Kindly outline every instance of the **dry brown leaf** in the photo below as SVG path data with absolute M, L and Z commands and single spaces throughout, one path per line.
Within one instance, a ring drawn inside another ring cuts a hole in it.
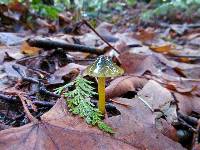
M 37 47 L 32 47 L 26 42 L 24 42 L 21 46 L 21 51 L 26 54 L 29 54 L 27 55 L 32 56 L 38 54 L 41 49 Z
M 155 46 L 150 46 L 150 49 L 156 52 L 163 53 L 167 53 L 174 47 L 170 44 L 165 44 L 167 45 Z
M 185 87 L 180 87 L 174 83 L 175 84 L 171 83 L 172 84 L 169 83 L 165 85 L 166 88 L 170 90 L 175 91 L 179 93 L 186 94 L 190 94 L 194 91 L 197 90 L 197 86 Z
M 175 96 L 178 102 L 179 102 L 178 105 L 181 113 L 183 113 L 189 115 L 193 112 L 195 112 L 199 114 L 200 114 L 200 97 L 195 96 L 191 95 L 185 95 L 177 93 L 175 93 Z
M 50 80 L 49 78 L 49 83 L 54 84 L 58 83 L 62 83 L 64 81 L 62 80 L 68 78 L 72 80 L 81 72 L 87 67 L 85 66 L 73 63 L 70 63 L 66 65 L 67 66 L 62 67 L 55 71 L 53 75 L 52 74 Z
M 163 54 L 149 55 L 141 55 L 128 52 L 123 52 L 125 53 L 120 54 L 119 59 L 121 65 L 125 70 L 127 74 L 142 75 L 147 71 L 150 71 L 152 75 L 148 77 L 157 81 L 164 84 L 164 85 L 171 90 L 182 93 L 186 94 L 191 93 L 198 95 L 200 95 L 200 79 L 199 81 L 200 74 L 199 69 L 199 65 L 182 63 L 171 60 L 169 60 L 162 55 Z M 189 78 L 182 78 L 184 77 L 191 77 Z
M 54 74 L 56 76 L 63 76 L 70 73 L 72 71 L 78 69 L 76 70 L 82 71 L 87 67 L 85 66 L 73 63 L 70 63 L 66 65 L 67 66 L 62 67 L 57 70 L 56 71 Z
M 128 92 L 129 91 L 136 91 L 136 89 L 141 88 L 144 86 L 147 81 L 146 79 L 132 76 L 124 76 L 122 77 L 116 78 L 116 79 L 112 81 L 108 87 L 106 87 L 106 97 L 107 99 L 115 97 L 118 97 Z
M 170 90 L 183 94 L 187 94 L 200 96 L 200 79 L 194 79 L 179 77 L 171 75 L 165 73 L 161 73 L 163 74 L 159 74 L 154 76 L 147 76 L 154 80 L 158 81 L 164 85 L 162 86 L 164 86 Z
M 115 104 L 116 108 L 121 112 L 121 115 L 113 117 L 106 119 L 109 124 L 117 131 L 114 137 L 132 145 L 133 145 L 139 149 L 146 150 L 146 149 L 153 150 L 180 150 L 185 149 L 178 143 L 173 141 L 167 137 L 162 134 L 155 126 L 155 115 L 145 106 L 143 102 L 138 99 L 117 98 L 116 101 L 129 105 L 131 107 L 126 107 L 121 105 Z
M 155 34 L 152 28 L 146 28 L 148 29 L 143 30 L 145 29 L 142 29 L 138 32 L 135 34 L 135 38 L 139 40 L 144 42 L 150 40 L 152 40 L 155 36 Z
M 160 69 L 156 67 L 160 64 L 158 59 L 152 55 L 132 54 L 134 53 L 127 52 L 123 52 L 125 53 L 121 53 L 119 57 L 119 60 L 122 66 L 128 74 L 141 75 L 145 73 L 147 71 L 151 71 L 149 72 L 155 73 L 159 71 Z M 160 66 L 159 66 L 160 68 L 162 67 Z
M 0 146 L 2 150 L 35 150 L 33 149 L 42 150 L 46 149 L 51 150 L 59 149 L 62 150 L 72 150 L 90 149 L 95 150 L 116 149 L 121 149 L 132 150 L 137 149 L 130 144 L 125 142 L 126 141 L 121 141 L 110 136 L 111 135 L 104 134 L 99 130 L 97 128 L 88 126 L 83 120 L 78 117 L 75 117 L 69 114 L 66 109 L 66 104 L 64 99 L 60 99 L 52 109 L 48 112 L 42 116 L 41 121 L 33 122 L 21 127 L 8 129 L 0 132 Z
M 176 109 L 176 105 L 172 102 L 175 102 L 174 99 L 169 90 L 163 87 L 158 83 L 153 80 L 149 80 L 142 89 L 142 90 L 138 92 L 138 96 L 152 111 L 157 110 L 161 111 L 164 115 L 167 121 L 171 124 L 178 121 L 177 116 Z
M 194 78 L 198 79 L 200 76 L 200 68 L 199 64 L 190 64 L 179 62 L 178 62 L 171 60 L 167 59 L 167 58 L 160 54 L 155 55 L 157 56 L 157 57 L 160 61 L 161 62 L 167 66 L 173 69 L 174 69 L 175 72 L 180 75 L 180 73 L 183 75 L 188 77 L 189 78 Z

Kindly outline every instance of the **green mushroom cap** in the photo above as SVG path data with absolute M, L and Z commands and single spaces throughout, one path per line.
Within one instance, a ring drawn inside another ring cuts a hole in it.
M 112 61 L 110 58 L 103 55 L 102 55 L 98 57 L 95 62 L 86 68 L 83 74 L 86 75 L 92 76 L 95 77 L 114 77 L 122 75 L 124 72 L 125 71 L 114 63 Z

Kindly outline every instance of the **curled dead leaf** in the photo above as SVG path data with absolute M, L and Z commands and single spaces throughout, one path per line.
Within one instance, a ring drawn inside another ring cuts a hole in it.
M 109 86 L 107 87 L 106 88 L 106 97 L 107 99 L 115 97 L 118 97 L 130 91 L 135 91 L 139 88 L 142 88 L 145 84 L 148 81 L 144 78 L 137 77 L 131 76 L 123 76 L 118 78 L 117 78 L 111 82 Z

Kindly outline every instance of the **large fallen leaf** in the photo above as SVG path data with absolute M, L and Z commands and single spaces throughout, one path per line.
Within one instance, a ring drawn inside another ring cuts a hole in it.
M 159 64 L 159 59 L 152 55 L 137 54 L 131 53 L 126 51 L 126 52 L 120 54 L 119 59 L 122 66 L 128 74 L 141 75 L 145 73 L 147 71 L 151 71 L 149 72 L 155 73 L 160 71 L 162 66 L 160 62 Z
M 163 87 L 158 83 L 152 80 L 150 80 L 142 89 L 142 90 L 138 92 L 138 95 L 141 100 L 148 106 L 149 106 L 152 111 L 158 110 L 163 113 L 167 121 L 171 124 L 178 121 L 177 117 L 175 100 L 174 99 L 170 92 L 170 91 Z
M 115 97 L 118 97 L 130 91 L 135 91 L 139 88 L 141 89 L 145 84 L 147 81 L 146 79 L 141 77 L 140 79 L 140 77 L 128 76 L 124 76 L 122 77 L 116 78 L 116 79 L 112 81 L 108 87 L 106 87 L 106 97 L 107 99 Z
M 168 89 L 172 91 L 173 91 L 183 94 L 189 94 L 193 95 L 200 96 L 200 80 L 198 79 L 191 79 L 180 77 L 178 77 L 164 73 L 160 74 L 159 74 L 152 77 L 151 78 L 157 81 L 158 81 L 164 85 L 162 86 L 164 86 Z
M 168 65 L 161 60 L 159 56 L 163 56 L 160 54 L 154 54 L 156 53 L 148 54 L 136 54 L 130 51 L 126 51 L 126 52 L 120 54 L 119 59 L 120 62 L 122 67 L 123 67 L 127 74 L 139 75 L 140 76 L 145 74 L 150 73 L 155 76 L 157 76 L 160 78 L 162 78 L 163 74 L 166 74 L 171 75 L 175 77 L 179 77 L 180 75 L 176 72 L 175 68 L 171 67 L 171 66 L 176 64 L 172 64 Z M 190 65 L 189 67 L 191 67 Z
M 199 114 L 200 114 L 200 97 L 195 96 L 191 95 L 185 95 L 177 93 L 175 93 L 175 96 L 178 102 L 179 102 L 178 105 L 181 113 L 189 115 L 193 112 L 195 112 Z
M 163 73 L 167 73 L 167 74 L 175 76 L 175 77 L 184 75 L 188 77 L 195 78 L 199 78 L 200 74 L 199 73 L 199 68 L 200 68 L 198 64 L 190 64 L 178 62 L 172 60 L 168 60 L 166 57 L 161 54 L 157 54 L 153 53 L 152 55 L 137 54 L 130 52 L 132 51 L 127 51 L 125 52 L 120 54 L 119 56 L 119 60 L 122 66 L 128 74 L 141 75 L 148 71 L 152 73 L 150 74 L 156 75 L 160 75 L 161 77 Z
M 165 84 L 165 86 L 171 90 L 173 90 L 182 93 L 190 93 L 192 92 L 199 95 L 200 93 L 200 83 L 198 78 L 200 77 L 199 68 L 200 68 L 198 64 L 190 64 L 182 63 L 171 60 L 169 60 L 166 58 L 161 54 L 148 55 L 140 54 L 135 54 L 128 51 L 127 52 L 121 53 L 119 57 L 119 61 L 120 61 L 122 66 L 125 70 L 127 74 L 142 75 L 146 72 L 149 71 L 149 72 L 154 75 L 149 77 L 149 78 L 153 78 L 158 81 Z M 189 78 L 182 78 L 183 76 Z
M 139 149 L 146 150 L 146 149 L 151 150 L 180 150 L 184 149 L 180 144 L 170 139 L 162 134 L 155 126 L 155 115 L 151 112 L 149 108 L 145 106 L 143 102 L 138 99 L 132 99 L 118 98 L 114 100 L 130 106 L 128 108 L 122 105 L 116 104 L 114 104 L 119 111 L 121 112 L 121 115 L 113 117 L 106 119 L 111 126 L 116 129 L 116 133 L 114 137 L 132 145 L 133 145 Z
M 2 150 L 35 150 L 33 149 L 42 150 L 46 149 L 53 150 L 57 149 L 62 150 L 70 150 L 93 149 L 91 150 L 120 149 L 132 150 L 136 148 L 130 144 L 128 144 L 124 141 L 121 141 L 101 132 L 98 128 L 88 126 L 83 120 L 78 117 L 75 117 L 69 114 L 66 109 L 66 105 L 64 99 L 60 99 L 52 109 L 41 117 L 41 121 L 33 122 L 21 127 L 8 129 L 0 132 L 0 146 Z

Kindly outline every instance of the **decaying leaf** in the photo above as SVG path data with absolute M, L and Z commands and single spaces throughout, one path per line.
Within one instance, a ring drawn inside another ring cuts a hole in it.
M 161 53 L 167 53 L 172 49 L 172 45 L 168 44 L 164 45 L 158 46 L 152 46 L 150 47 L 153 51 Z
M 142 90 L 138 92 L 138 97 L 149 106 L 152 111 L 158 110 L 163 113 L 166 119 L 170 124 L 178 121 L 177 116 L 176 109 L 176 105 L 174 104 L 174 100 L 170 92 L 170 91 L 163 87 L 159 84 L 156 82 L 152 80 L 150 80 L 142 89 Z
M 21 51 L 26 54 L 30 55 L 30 56 L 38 54 L 41 49 L 36 47 L 31 47 L 27 42 L 23 42 L 22 46 L 21 47 Z
M 182 95 L 184 94 L 175 93 L 175 96 L 178 102 L 179 102 L 178 105 L 181 113 L 189 115 L 190 114 L 193 112 L 200 113 L 200 97 L 195 96 L 191 95 Z
M 140 77 L 128 76 L 125 76 L 117 78 L 116 79 L 112 81 L 108 87 L 106 89 L 106 97 L 107 99 L 115 97 L 118 97 L 130 91 L 136 91 L 138 89 L 143 87 L 147 81 L 146 79 L 141 77 L 140 79 Z
M 74 79 L 76 76 L 86 68 L 86 66 L 73 63 L 70 63 L 66 65 L 67 66 L 62 67 L 55 71 L 53 75 L 52 74 L 50 80 L 49 78 L 49 83 L 53 84 L 58 83 L 62 83 L 64 78 Z
M 73 63 L 70 63 L 65 66 L 58 69 L 54 74 L 56 76 L 63 76 L 70 73 L 72 71 L 76 69 L 80 71 L 82 71 L 87 67 L 85 66 Z
M 155 34 L 152 30 L 152 28 L 147 28 L 146 30 L 142 29 L 138 32 L 135 34 L 135 38 L 139 40 L 144 42 L 147 41 L 152 40 L 155 36 Z
M 88 125 L 80 118 L 72 116 L 66 109 L 67 108 L 64 99 L 60 99 L 52 109 L 41 117 L 41 120 L 37 122 L 33 122 L 21 127 L 8 129 L 0 132 L 0 146 L 2 150 L 19 150 L 23 149 L 32 150 L 36 149 L 39 150 L 45 150 L 43 149 L 53 150 L 57 149 L 64 150 L 69 150 L 73 149 L 77 150 L 86 149 L 102 150 L 107 149 L 121 149 L 132 150 L 136 148 L 130 144 L 119 140 L 114 138 L 109 135 L 103 133 L 99 130 L 94 127 L 91 127 Z
M 173 141 L 162 134 L 155 126 L 155 120 L 156 116 L 151 112 L 149 108 L 145 106 L 143 102 L 136 98 L 132 99 L 120 98 L 115 99 L 115 100 L 124 104 L 126 104 L 130 106 L 129 108 L 126 107 L 118 104 L 114 104 L 116 107 L 121 113 L 121 115 L 113 117 L 106 119 L 109 124 L 116 130 L 116 133 L 114 134 L 114 138 L 121 139 L 122 141 L 126 141 L 126 143 L 133 145 L 139 149 L 160 150 L 180 150 L 185 149 L 178 143 Z
M 159 72 L 160 69 L 157 68 L 161 68 L 159 61 L 156 57 L 152 55 L 136 54 L 128 52 L 125 52 L 120 54 L 119 59 L 122 66 L 128 74 L 141 75 L 145 73 L 147 71 L 149 71 L 153 73 Z

